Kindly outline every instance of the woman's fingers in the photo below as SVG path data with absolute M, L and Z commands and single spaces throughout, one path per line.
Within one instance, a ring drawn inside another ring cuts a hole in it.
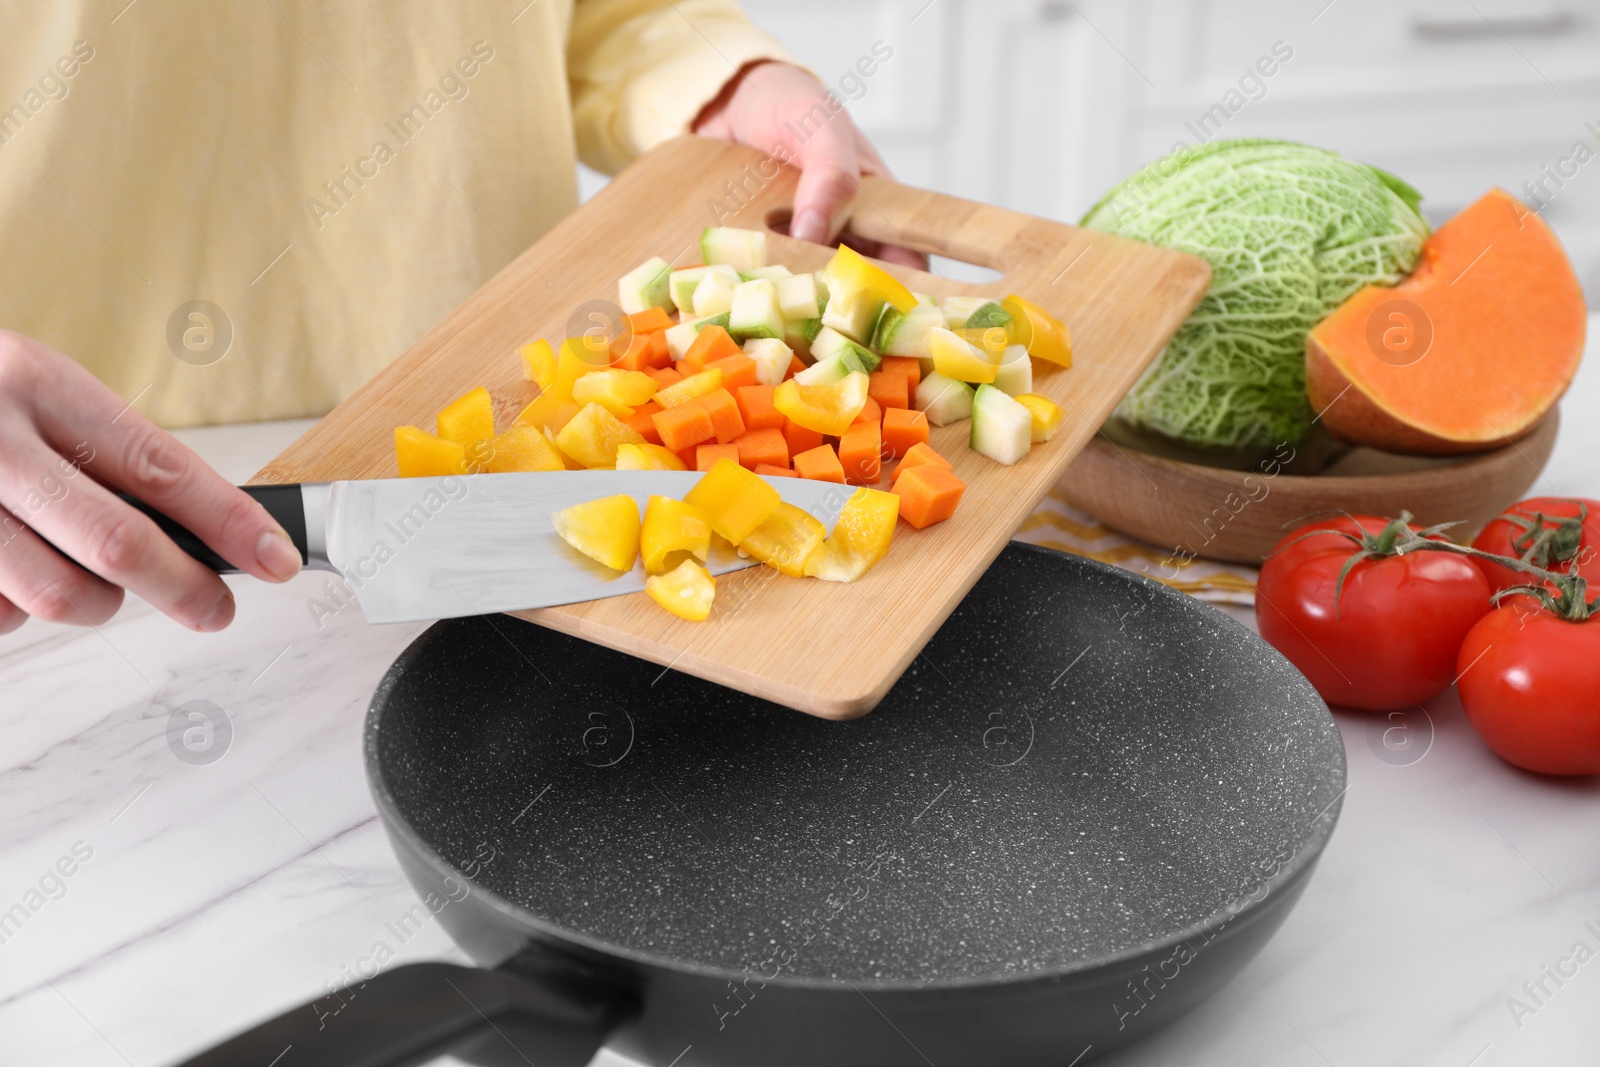
M 123 590 L 87 572 L 67 559 L 10 515 L 6 515 L 0 539 L 0 634 L 15 629 L 30 615 L 49 621 L 81 625 L 98 625 L 108 620 L 122 604 Z
M 24 586 L 0 585 L 0 591 L 31 613 L 58 621 L 97 622 L 75 593 L 95 591 L 89 580 L 130 590 L 187 627 L 208 632 L 224 627 L 234 613 L 231 593 L 215 573 L 182 551 L 147 517 L 81 471 L 59 483 L 64 489 L 30 512 L 28 493 L 63 461 L 40 442 L 10 443 L 11 460 L 0 474 L 0 502 L 14 514 L 24 514 L 31 529 L 80 568 L 57 558 L 61 566 L 48 565 L 40 552 L 18 553 L 25 566 L 42 566 L 41 580 L 34 586 L 11 564 L 5 572 Z M 90 572 L 79 579 L 62 567 Z M 59 595 L 66 604 L 53 603 L 53 595 Z M 35 610 L 42 603 L 48 610 Z
M 260 504 L 216 473 L 180 441 L 122 403 L 76 363 L 59 368 L 60 385 L 36 404 L 43 436 L 60 454 L 73 456 L 102 483 L 126 491 L 181 524 L 239 569 L 260 579 L 282 582 L 299 572 L 301 557 L 285 533 Z M 146 547 L 141 536 L 132 546 L 142 562 L 163 563 L 164 572 L 176 576 L 189 569 L 177 567 L 163 546 Z M 119 525 L 110 532 L 122 535 L 126 517 L 98 506 L 93 519 L 104 524 L 114 514 Z
M 0 635 L 6 634 L 20 627 L 28 619 L 28 614 L 0 595 Z

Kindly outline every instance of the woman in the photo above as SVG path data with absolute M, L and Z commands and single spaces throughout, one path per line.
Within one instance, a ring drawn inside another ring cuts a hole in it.
M 0 0 L 0 250 L 0 520 L 0 633 L 32 616 L 94 626 L 110 618 L 129 589 L 196 631 L 221 630 L 235 614 L 229 589 L 112 493 L 127 490 L 190 528 L 239 569 L 270 582 L 290 579 L 300 564 L 286 536 L 262 510 L 159 427 L 321 414 L 362 383 L 576 205 L 574 157 L 611 172 L 662 139 L 691 131 L 750 144 L 799 165 L 794 235 L 826 242 L 861 173 L 886 169 L 843 111 L 800 144 L 784 125 L 824 101 L 825 88 L 747 21 L 733 0 L 326 0 Z

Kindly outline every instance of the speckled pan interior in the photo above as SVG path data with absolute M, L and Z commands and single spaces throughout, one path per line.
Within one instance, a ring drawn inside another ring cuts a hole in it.
M 379 803 L 481 889 L 542 925 L 627 956 L 692 968 L 769 970 L 774 959 L 793 982 L 963 984 L 1078 970 L 1218 924 L 1312 862 L 1331 832 L 1344 786 L 1344 753 L 1334 720 L 1305 680 L 1264 642 L 1222 614 L 1160 585 L 1094 562 L 1016 543 L 1004 551 L 876 710 L 853 722 L 827 722 L 505 616 L 446 621 L 428 630 L 392 668 L 374 700 L 366 744 Z M 805 632 L 788 636 L 790 655 L 807 656 Z M 841 610 L 871 610 L 865 600 L 842 594 Z M 879 639 L 901 641 L 886 619 Z

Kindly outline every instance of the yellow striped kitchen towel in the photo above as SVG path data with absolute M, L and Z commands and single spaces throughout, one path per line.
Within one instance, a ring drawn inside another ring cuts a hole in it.
M 1254 605 L 1257 568 L 1196 558 L 1185 562 L 1173 557 L 1172 552 L 1129 538 L 1067 504 L 1058 491 L 1054 489 L 1014 535 L 1014 539 L 1092 558 L 1156 580 L 1205 601 L 1223 604 Z

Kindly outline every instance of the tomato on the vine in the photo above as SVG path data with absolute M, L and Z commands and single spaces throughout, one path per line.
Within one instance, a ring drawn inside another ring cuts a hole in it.
M 1261 635 L 1296 665 L 1328 703 L 1385 712 L 1414 706 L 1447 688 L 1455 678 L 1458 651 L 1468 630 L 1491 609 L 1489 584 L 1472 560 L 1427 546 L 1441 540 L 1436 529 L 1411 526 L 1406 515 L 1396 521 L 1372 516 L 1343 516 L 1302 527 L 1283 539 L 1264 563 L 1257 586 L 1256 617 Z
M 1600 583 L 1600 501 L 1577 498 L 1538 497 L 1516 503 L 1488 524 L 1472 543 L 1473 547 L 1483 552 L 1520 559 L 1544 570 L 1566 574 L 1576 561 L 1576 573 L 1591 583 Z M 1526 576 L 1500 564 L 1481 559 L 1476 562 L 1495 591 L 1526 584 Z
M 1600 603 L 1584 604 L 1584 584 L 1581 579 L 1562 589 L 1510 596 L 1469 631 L 1460 650 L 1458 691 L 1468 720 L 1491 749 L 1511 764 L 1540 773 L 1562 775 L 1600 774 Z

